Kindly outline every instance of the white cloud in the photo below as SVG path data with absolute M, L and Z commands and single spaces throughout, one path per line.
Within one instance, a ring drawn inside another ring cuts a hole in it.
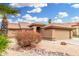
M 55 23 L 63 23 L 62 19 L 58 19 L 56 20 L 52 21 Z
M 66 12 L 60 12 L 56 15 L 57 16 L 53 18 L 56 19 L 52 22 L 59 23 L 63 23 L 63 20 L 65 19 L 61 19 L 68 16 L 68 13 Z
M 26 14 L 26 15 L 22 17 L 26 20 L 24 21 L 29 21 L 40 22 L 48 22 L 48 18 L 46 17 L 40 18 L 36 17 L 32 17 L 30 14 Z
M 26 20 L 33 21 L 34 21 L 38 18 L 37 17 L 33 17 L 29 14 L 27 14 L 22 17 L 22 18 Z
M 21 7 L 26 6 L 38 8 L 36 7 L 46 7 L 47 5 L 47 3 L 12 3 L 9 5 L 16 7 Z
M 11 15 L 12 18 L 19 17 L 21 16 L 21 14 L 17 14 L 17 16 Z
M 36 7 L 34 8 L 42 7 L 46 7 L 47 5 L 47 3 L 34 3 L 30 6 Z
M 54 17 L 56 19 L 59 17 L 56 17 L 58 16 Z
M 29 13 L 39 13 L 43 10 L 40 8 L 36 8 L 30 11 L 26 11 Z
M 21 16 L 21 14 L 17 14 L 17 16 Z
M 14 20 L 10 18 L 11 19 L 6 19 L 11 23 L 17 23 L 17 21 L 14 21 Z
M 19 5 L 19 3 L 13 3 L 9 4 L 10 6 L 15 7 L 21 7 L 23 6 Z
M 36 22 L 48 22 L 48 18 L 44 17 L 45 18 L 37 18 Z
M 22 17 L 23 18 L 29 20 L 33 20 L 37 19 L 37 17 L 33 17 L 29 14 L 27 14 Z
M 75 8 L 79 8 L 79 4 L 75 4 L 71 5 L 71 7 Z
M 59 18 L 63 18 L 68 16 L 68 13 L 66 12 L 59 12 L 58 15 Z
M 11 3 L 10 6 L 17 7 L 22 7 L 26 6 L 30 7 L 34 7 L 35 8 L 30 11 L 26 11 L 29 13 L 40 13 L 42 11 L 42 7 L 46 7 L 47 5 L 47 3 Z
M 15 17 L 20 17 L 22 15 L 20 14 L 15 15 L 17 16 L 12 15 L 10 16 L 14 18 Z
M 15 22 L 13 19 L 8 19 L 9 22 L 12 23 L 24 22 L 33 23 L 31 21 L 20 19 L 22 18 L 17 18 Z
M 79 19 L 79 16 L 76 16 L 71 19 Z
M 79 16 L 76 16 L 72 18 L 73 21 L 71 22 L 79 22 Z

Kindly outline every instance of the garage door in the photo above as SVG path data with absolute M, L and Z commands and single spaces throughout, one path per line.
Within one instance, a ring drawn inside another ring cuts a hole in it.
M 55 29 L 53 32 L 53 37 L 56 39 L 69 39 L 70 35 L 69 37 L 69 30 L 65 30 Z

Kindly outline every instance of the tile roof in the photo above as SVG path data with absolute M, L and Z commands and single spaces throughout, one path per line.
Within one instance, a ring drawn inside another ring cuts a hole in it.
M 51 29 L 53 28 L 60 29 L 73 29 L 71 26 L 64 23 L 54 23 L 47 25 L 41 28 L 47 29 Z
M 8 29 L 20 29 L 20 27 L 21 25 L 21 29 L 30 29 L 28 25 L 29 25 L 29 23 L 21 22 L 19 23 L 8 23 Z M 19 25 L 20 23 L 20 26 Z
M 63 25 L 66 26 L 74 27 L 75 26 L 79 26 L 79 22 L 72 22 L 68 23 L 64 23 Z
M 39 23 L 33 23 L 28 26 L 45 26 L 45 24 Z

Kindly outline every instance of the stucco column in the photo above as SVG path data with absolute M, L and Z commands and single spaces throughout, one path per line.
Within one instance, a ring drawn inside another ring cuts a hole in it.
M 37 32 L 36 31 L 37 27 L 35 25 L 33 28 L 33 31 Z
M 71 39 L 73 35 L 72 31 L 69 31 L 69 38 Z

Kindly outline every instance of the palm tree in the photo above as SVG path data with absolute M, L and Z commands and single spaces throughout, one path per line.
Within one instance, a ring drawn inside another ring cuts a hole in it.
M 51 24 L 51 21 L 53 20 L 49 19 L 48 22 L 48 24 Z
M 2 23 L 1 27 L 2 33 L 6 35 L 8 31 L 8 24 L 7 15 L 15 15 L 16 16 L 18 12 L 19 11 L 9 6 L 3 5 L 5 4 L 0 4 L 0 13 L 3 17 L 2 18 Z

